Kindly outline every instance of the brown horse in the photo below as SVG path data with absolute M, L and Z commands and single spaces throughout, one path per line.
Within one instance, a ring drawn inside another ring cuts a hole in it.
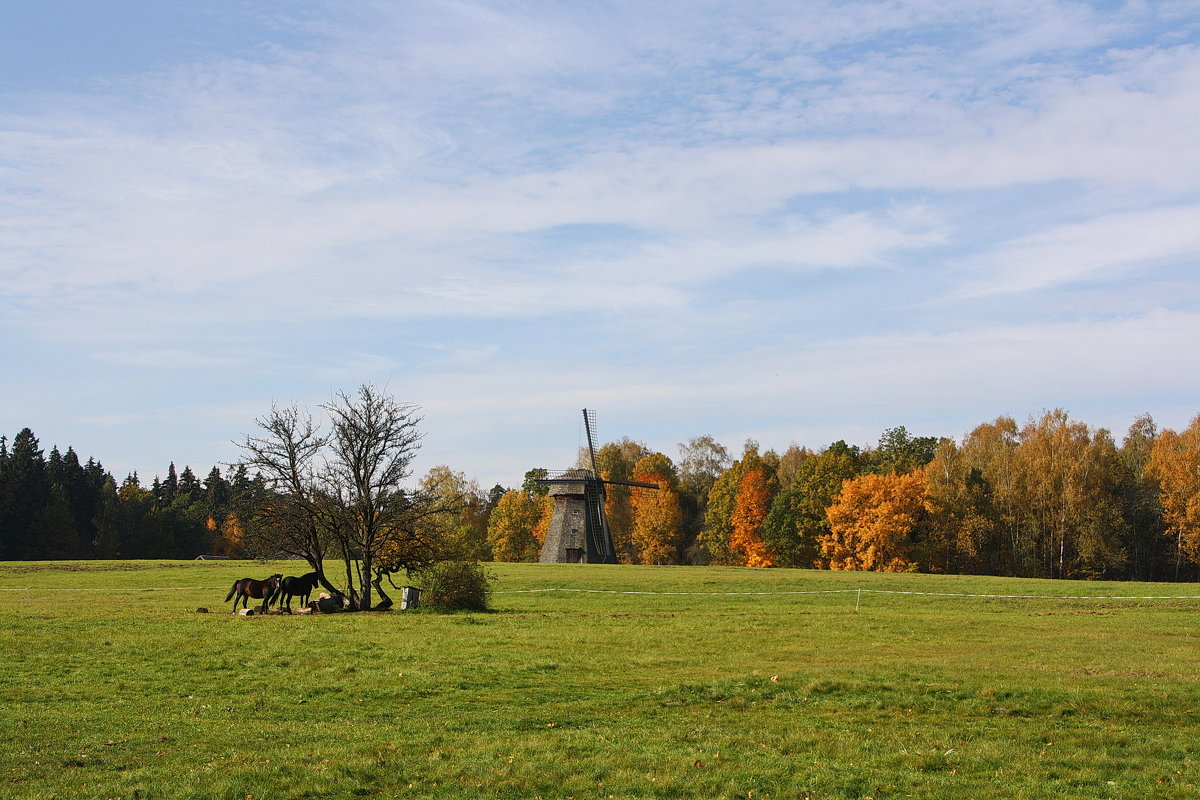
M 266 611 L 270 604 L 275 598 L 279 590 L 282 574 L 277 573 L 264 580 L 245 578 L 235 581 L 225 600 L 234 599 L 233 613 L 237 613 L 238 605 L 240 601 L 245 609 L 249 606 L 247 601 L 251 598 L 264 600 L 260 610 Z
M 290 602 L 293 597 L 298 597 L 301 608 L 308 604 L 311 593 L 318 584 L 318 577 L 316 572 L 311 572 L 299 577 L 288 576 L 282 579 L 279 591 L 279 608 L 286 608 L 290 614 Z

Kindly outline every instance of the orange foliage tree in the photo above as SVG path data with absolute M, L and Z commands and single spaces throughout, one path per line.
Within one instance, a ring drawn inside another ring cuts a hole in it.
M 764 468 L 754 468 L 745 472 L 739 484 L 731 519 L 732 529 L 729 541 L 730 549 L 741 554 L 746 567 L 773 567 L 774 561 L 762 536 L 763 525 L 770 510 L 772 496 L 768 483 L 768 477 Z
M 669 564 L 678 562 L 678 550 L 682 537 L 683 518 L 675 470 L 669 458 L 660 452 L 639 459 L 634 469 L 633 481 L 658 484 L 659 490 L 636 488 L 631 494 L 633 517 L 632 539 L 640 564 Z
M 1181 434 L 1166 428 L 1154 439 L 1145 471 L 1159 486 L 1163 519 L 1176 540 L 1177 553 L 1186 555 L 1191 561 L 1200 561 L 1200 415 Z
M 831 569 L 894 572 L 915 572 L 919 565 L 911 557 L 913 535 L 926 513 L 928 486 L 925 474 L 921 470 L 904 475 L 867 474 L 845 481 L 838 499 L 826 510 L 831 532 L 821 537 L 820 544 Z

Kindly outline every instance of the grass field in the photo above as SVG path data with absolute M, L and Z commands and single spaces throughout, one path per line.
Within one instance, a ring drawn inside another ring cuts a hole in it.
M 496 564 L 492 614 L 403 613 L 234 618 L 221 600 L 236 577 L 300 571 L 297 565 L 223 562 L 0 563 L 0 727 L 0 797 L 226 798 L 473 797 L 532 798 L 1019 798 L 1196 797 L 1199 793 L 1200 601 L 1196 585 L 1076 583 L 970 577 L 831 573 L 813 571 Z M 938 596 L 890 592 L 1053 595 L 1054 599 Z M 1061 599 L 1066 596 L 1170 596 L 1175 599 Z M 552 588 L 608 590 L 604 592 L 528 591 Z M 611 590 L 692 594 L 616 594 Z

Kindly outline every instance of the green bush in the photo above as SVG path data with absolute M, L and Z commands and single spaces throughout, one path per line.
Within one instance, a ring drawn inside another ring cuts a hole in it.
M 484 611 L 488 609 L 488 591 L 491 578 L 480 562 L 451 560 L 439 562 L 419 573 L 420 580 L 423 585 L 421 601 L 423 605 L 439 611 L 473 610 Z

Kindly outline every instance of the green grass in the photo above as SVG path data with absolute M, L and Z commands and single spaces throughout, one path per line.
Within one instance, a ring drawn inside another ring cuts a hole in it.
M 0 590 L 0 604 L 5 620 L 0 636 L 0 796 L 24 798 L 337 798 L 363 797 L 632 798 L 1079 798 L 1196 796 L 1200 697 L 1200 599 L 1012 599 L 895 594 L 885 592 L 1123 596 L 1200 595 L 1195 585 L 1075 583 L 952 576 L 850 574 L 811 571 L 494 564 L 495 612 L 484 614 L 393 613 L 238 618 L 221 601 L 233 579 L 296 566 L 216 562 L 67 562 L 50 564 L 0 564 Z M 694 594 L 521 592 L 555 587 Z

